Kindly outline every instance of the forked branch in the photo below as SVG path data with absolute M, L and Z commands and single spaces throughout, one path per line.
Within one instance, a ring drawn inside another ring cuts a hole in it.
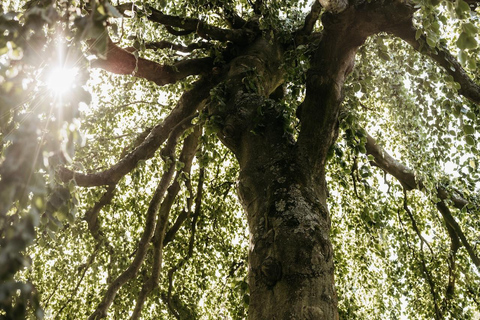
M 174 316 L 178 319 L 180 318 L 176 311 L 175 307 L 173 305 L 171 300 L 172 296 L 173 284 L 173 278 L 175 273 L 192 257 L 195 239 L 196 228 L 199 215 L 200 216 L 203 193 L 203 186 L 205 175 L 205 169 L 201 168 L 200 170 L 196 196 L 195 199 L 195 210 L 192 221 L 191 226 L 191 235 L 190 235 L 188 251 L 185 257 L 182 259 L 173 267 L 168 271 L 168 292 L 166 298 L 167 304 L 169 309 Z
M 368 154 L 372 155 L 374 159 L 373 165 L 377 166 L 386 172 L 392 175 L 403 185 L 406 190 L 410 190 L 417 189 L 422 190 L 424 189 L 424 185 L 422 181 L 416 177 L 412 170 L 400 163 L 378 145 L 376 143 L 375 139 L 368 134 L 367 135 L 367 142 L 365 146 Z M 437 187 L 437 197 L 442 200 L 450 199 L 457 208 L 461 209 L 467 205 L 468 201 L 455 195 L 449 193 L 446 189 L 441 186 Z
M 315 25 L 320 15 L 322 8 L 322 6 L 319 1 L 315 1 L 312 6 L 310 11 L 306 17 L 305 19 L 303 28 L 297 32 L 305 35 L 308 35 L 312 33 Z
M 449 209 L 443 201 L 436 203 L 438 209 L 445 221 L 445 223 L 453 229 L 462 243 L 466 249 L 472 261 L 475 265 L 480 272 L 480 258 L 476 254 L 473 247 L 471 246 L 462 230 L 460 226 L 454 218 L 451 213 Z
M 144 283 L 137 299 L 135 308 L 131 317 L 132 320 L 139 318 L 145 301 L 148 296 L 158 285 L 159 278 L 162 268 L 164 239 L 171 209 L 180 189 L 180 183 L 179 179 L 181 174 L 190 172 L 194 156 L 198 145 L 198 141 L 201 131 L 201 129 L 197 126 L 192 134 L 191 134 L 185 139 L 183 148 L 179 158 L 180 163 L 184 163 L 184 167 L 179 171 L 177 173 L 174 181 L 168 189 L 168 191 L 159 209 L 155 231 L 153 237 L 153 246 L 154 254 L 152 270 L 149 278 Z
M 150 21 L 161 24 L 170 28 L 177 28 L 183 31 L 187 34 L 194 32 L 203 38 L 216 40 L 224 42 L 229 41 L 239 44 L 243 44 L 244 45 L 249 43 L 254 39 L 256 35 L 252 30 L 244 28 L 238 29 L 225 29 L 210 25 L 198 19 L 192 18 L 188 18 L 165 14 L 159 10 L 149 7 L 151 14 L 147 17 Z M 133 4 L 124 4 L 119 9 L 131 10 Z M 239 17 L 235 19 L 236 24 L 241 23 Z

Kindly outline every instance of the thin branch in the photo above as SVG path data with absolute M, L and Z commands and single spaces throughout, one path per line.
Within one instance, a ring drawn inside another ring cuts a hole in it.
M 137 101 L 135 101 L 116 106 L 113 102 L 105 101 L 106 104 L 114 105 L 114 107 L 113 109 L 117 110 L 121 109 L 137 104 L 143 104 L 158 105 L 162 107 L 167 107 L 164 105 L 158 104 L 158 102 L 153 102 L 141 100 Z
M 177 44 L 167 41 L 161 41 L 157 42 L 149 42 L 145 45 L 147 49 L 159 50 L 160 49 L 169 49 L 182 52 L 188 53 L 198 49 L 208 49 L 213 48 L 211 44 L 207 42 L 201 42 L 189 44 L 188 46 L 185 46 Z
M 177 17 L 177 16 L 167 15 L 156 9 L 151 8 L 152 13 L 148 18 L 150 21 L 162 24 L 162 25 L 179 28 L 188 31 L 193 31 L 203 38 L 208 39 L 212 39 L 225 42 L 229 41 L 240 44 L 247 44 L 254 40 L 255 34 L 251 30 L 245 29 L 224 29 L 210 25 L 198 19 Z
M 193 199 L 193 193 L 190 175 L 191 168 L 189 168 L 187 177 L 185 183 L 189 195 L 187 198 L 187 208 L 181 211 L 177 218 L 175 222 L 169 229 L 166 233 L 164 239 L 163 244 L 164 248 L 169 242 L 173 241 L 174 238 L 177 232 L 182 225 L 185 220 L 190 217 L 192 211 Z
M 374 164 L 386 172 L 392 175 L 403 185 L 406 190 L 418 189 L 423 190 L 425 189 L 422 181 L 417 179 L 411 170 L 397 161 L 381 148 L 369 134 L 367 134 L 367 138 L 366 149 L 368 154 L 373 155 L 374 159 Z M 450 225 L 461 240 L 462 244 L 466 247 L 467 251 L 476 267 L 480 270 L 480 260 L 475 253 L 465 236 L 460 226 L 452 215 L 450 211 L 443 201 L 441 201 L 436 204 L 444 219 L 446 224 Z M 450 199 L 457 208 L 462 209 L 468 202 L 462 198 L 451 196 L 443 187 L 437 187 L 437 197 L 442 200 Z
M 356 185 L 357 178 L 355 175 L 356 171 L 358 174 L 358 169 L 357 160 L 356 156 L 353 161 L 353 164 L 351 170 L 351 175 L 353 183 L 354 191 L 354 193 L 359 200 L 363 200 L 359 195 L 357 189 L 357 183 Z
M 168 291 L 166 299 L 168 308 L 177 319 L 179 319 L 179 316 L 174 307 L 171 301 L 173 286 L 173 279 L 174 273 L 180 269 L 193 255 L 194 242 L 196 230 L 197 221 L 201 211 L 201 207 L 203 194 L 203 188 L 205 173 L 205 169 L 201 167 L 199 175 L 199 179 L 197 187 L 197 191 L 195 199 L 195 212 L 193 216 L 191 227 L 191 233 L 187 255 L 168 271 L 168 281 L 169 279 Z
M 424 190 L 424 185 L 422 181 L 416 177 L 412 170 L 395 159 L 376 143 L 375 139 L 368 134 L 367 135 L 367 141 L 365 146 L 368 154 L 372 155 L 374 158 L 372 165 L 378 166 L 381 169 L 395 177 L 402 185 L 407 190 L 415 189 Z M 437 197 L 442 200 L 450 199 L 457 208 L 461 209 L 467 205 L 468 201 L 460 197 L 450 194 L 446 189 L 441 186 L 437 187 Z
M 420 242 L 422 253 L 423 251 L 423 245 L 425 244 L 428 248 L 431 254 L 432 258 L 435 256 L 433 251 L 431 247 L 427 241 L 425 239 L 421 233 L 420 229 L 419 229 L 413 214 L 408 206 L 407 196 L 407 192 L 404 188 L 404 198 L 403 207 L 405 211 L 408 215 L 412 224 L 412 226 L 415 232 L 420 240 Z
M 480 307 L 480 300 L 477 300 L 479 296 L 478 293 L 477 293 L 472 289 L 471 285 L 467 285 L 467 291 L 470 295 L 470 296 L 477 306 L 479 309 Z
M 175 147 L 180 136 L 186 129 L 185 122 L 176 127 L 172 132 L 166 145 L 162 150 L 162 154 L 170 163 L 169 167 L 162 177 L 151 200 L 147 211 L 144 231 L 138 244 L 136 253 L 134 259 L 126 270 L 112 282 L 109 285 L 106 293 L 102 301 L 97 307 L 93 314 L 88 318 L 91 320 L 101 319 L 106 317 L 108 308 L 112 303 L 119 289 L 129 280 L 136 276 L 145 258 L 150 240 L 154 233 L 155 227 L 155 218 L 159 209 L 161 201 L 173 176 L 175 169 L 174 161 L 175 159 Z
M 198 141 L 201 131 L 197 126 L 193 133 L 191 134 L 185 139 L 183 148 L 179 158 L 180 162 L 184 163 L 184 167 L 179 171 L 177 173 L 173 183 L 168 189 L 167 194 L 162 203 L 159 210 L 157 220 L 155 231 L 153 237 L 154 256 L 152 269 L 150 277 L 145 281 L 139 294 L 137 299 L 135 308 L 131 317 L 132 320 L 139 318 L 145 301 L 148 296 L 158 285 L 160 273 L 162 269 L 164 240 L 169 218 L 170 211 L 180 189 L 179 177 L 184 173 L 190 171 L 195 154 L 198 145 Z
M 202 107 L 202 102 L 206 100 L 209 96 L 210 90 L 218 79 L 214 79 L 210 78 L 197 81 L 192 89 L 184 93 L 171 113 L 159 124 L 152 128 L 145 140 L 137 147 L 129 153 L 113 166 L 105 171 L 88 174 L 78 173 L 65 168 L 59 168 L 58 175 L 62 181 L 67 182 L 74 179 L 78 186 L 92 186 L 109 185 L 117 183 L 121 178 L 134 169 L 139 161 L 148 159 L 152 157 L 174 128 L 183 120 L 191 116 L 198 109 Z
M 439 201 L 436 205 L 438 209 L 442 215 L 447 225 L 448 225 L 454 230 L 456 234 L 460 239 L 462 243 L 466 249 L 472 261 L 480 272 L 480 259 L 476 254 L 474 248 L 471 246 L 461 228 L 457 222 L 452 215 L 449 209 L 446 205 L 444 201 Z
M 417 254 L 414 248 L 410 243 L 409 239 L 402 220 L 400 214 L 400 210 L 397 211 L 399 221 L 407 243 L 407 247 L 409 248 L 412 253 L 413 260 L 414 259 L 421 263 L 421 271 L 423 272 L 425 280 L 426 280 L 430 288 L 430 292 L 432 296 L 434 305 L 435 313 L 435 318 L 438 320 L 443 319 L 443 315 L 438 305 L 437 300 L 437 295 L 435 291 L 435 284 L 429 270 L 428 270 L 423 253 L 423 249 L 420 253 L 420 258 L 417 257 Z
M 110 204 L 114 196 L 115 192 L 116 185 L 108 185 L 106 192 L 102 196 L 98 202 L 96 202 L 94 206 L 85 213 L 84 220 L 87 222 L 88 228 L 94 239 L 101 242 L 101 236 L 99 232 L 100 226 L 100 222 L 99 224 L 98 217 L 99 213 L 104 206 Z
M 83 268 L 82 273 L 75 286 L 75 287 L 70 296 L 64 303 L 58 311 L 55 316 L 54 319 L 59 319 L 59 315 L 63 312 L 64 308 L 72 301 L 74 296 L 76 295 L 81 284 L 86 274 L 86 273 L 94 261 L 100 247 L 100 243 L 99 245 L 98 243 L 94 251 L 89 258 L 85 264 L 81 266 Z
M 59 280 L 55 283 L 52 291 L 48 297 L 45 301 L 42 306 L 44 310 L 48 310 L 48 308 L 51 298 L 56 294 L 58 289 L 61 288 L 60 283 L 66 278 L 67 274 L 66 272 L 63 272 L 62 275 Z
M 182 17 L 164 14 L 161 11 L 149 6 L 151 13 L 147 18 L 153 22 L 161 24 L 167 27 L 169 32 L 176 35 L 183 35 L 195 32 L 201 37 L 207 39 L 211 39 L 225 42 L 230 41 L 236 43 L 245 45 L 253 41 L 256 35 L 252 30 L 242 28 L 240 29 L 224 29 L 210 25 L 198 19 Z M 229 19 L 238 27 L 244 20 L 235 15 L 231 15 L 233 19 Z M 116 9 L 123 10 L 131 10 L 133 5 L 130 3 L 126 3 Z M 177 28 L 182 29 L 179 31 L 172 28 Z
M 197 75 L 207 73 L 213 68 L 213 59 L 209 58 L 203 58 L 184 60 L 171 65 L 163 65 L 153 61 L 142 58 L 136 56 L 128 50 L 119 47 L 110 40 L 108 40 L 108 49 L 106 59 L 98 59 L 91 62 L 91 67 L 100 68 L 116 74 L 127 75 L 132 75 L 136 77 L 145 79 L 153 82 L 160 86 L 173 83 L 192 75 Z
M 428 56 L 445 69 L 445 70 L 461 87 L 457 92 L 476 104 L 480 104 L 480 86 L 475 83 L 467 74 L 461 65 L 457 60 L 445 47 L 439 48 L 432 48 L 426 44 L 426 38 L 423 34 L 417 41 L 416 36 L 416 29 L 411 21 L 408 21 L 403 24 L 389 31 L 391 32 L 411 45 L 416 50 Z

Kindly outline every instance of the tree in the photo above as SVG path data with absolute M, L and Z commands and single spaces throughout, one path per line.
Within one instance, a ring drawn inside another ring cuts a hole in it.
M 220 318 L 281 319 L 371 319 L 376 318 L 473 319 L 480 310 L 478 235 L 479 229 L 479 107 L 480 99 L 478 30 L 480 26 L 478 1 L 323 0 L 319 1 L 213 1 L 197 0 L 123 3 L 62 1 L 29 1 L 22 7 L 6 4 L 0 20 L 2 61 L 0 200 L 0 302 L 3 319 L 18 319 L 34 313 L 36 317 L 77 318 Z M 249 235 L 248 261 L 246 255 L 243 220 L 247 222 Z M 246 216 L 240 216 L 234 186 Z

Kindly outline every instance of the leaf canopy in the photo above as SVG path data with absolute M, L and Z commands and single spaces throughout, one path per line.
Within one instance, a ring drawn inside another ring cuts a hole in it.
M 196 0 L 124 2 L 59 0 L 55 1 L 8 1 L 0 6 L 0 233 L 0 318 L 13 319 L 28 317 L 51 319 L 87 318 L 106 305 L 110 319 L 122 319 L 133 314 L 144 291 L 143 314 L 144 319 L 246 319 L 249 305 L 248 266 L 248 227 L 236 194 L 237 159 L 217 138 L 225 124 L 208 110 L 208 104 L 225 105 L 225 84 L 218 74 L 256 36 L 268 37 L 285 44 L 283 94 L 268 101 L 282 113 L 285 133 L 296 139 L 302 127 L 297 117 L 305 94 L 306 80 L 312 57 L 322 38 L 323 22 L 333 13 L 311 1 L 242 1 Z M 480 10 L 477 1 L 406 1 L 414 10 L 411 31 L 381 32 L 369 38 L 356 54 L 354 69 L 345 82 L 338 141 L 330 148 L 327 170 L 336 281 L 341 319 L 362 319 L 477 319 L 480 315 L 480 208 L 480 58 Z M 76 68 L 75 81 L 65 94 L 48 89 L 48 74 L 55 67 Z M 245 65 L 244 87 L 260 95 L 263 81 L 254 65 Z M 148 212 L 166 212 L 159 221 Z M 352 1 L 359 7 L 377 2 Z M 159 277 L 154 277 L 158 264 L 162 270 Z M 115 279 L 124 282 L 113 290 Z M 258 107 L 259 119 L 265 110 Z

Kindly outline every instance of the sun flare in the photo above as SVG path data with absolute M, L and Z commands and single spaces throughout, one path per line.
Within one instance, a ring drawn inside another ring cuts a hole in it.
M 75 84 L 76 77 L 78 74 L 78 68 L 73 68 L 55 67 L 50 73 L 48 77 L 47 82 L 48 88 L 58 95 L 64 94 L 71 89 Z

